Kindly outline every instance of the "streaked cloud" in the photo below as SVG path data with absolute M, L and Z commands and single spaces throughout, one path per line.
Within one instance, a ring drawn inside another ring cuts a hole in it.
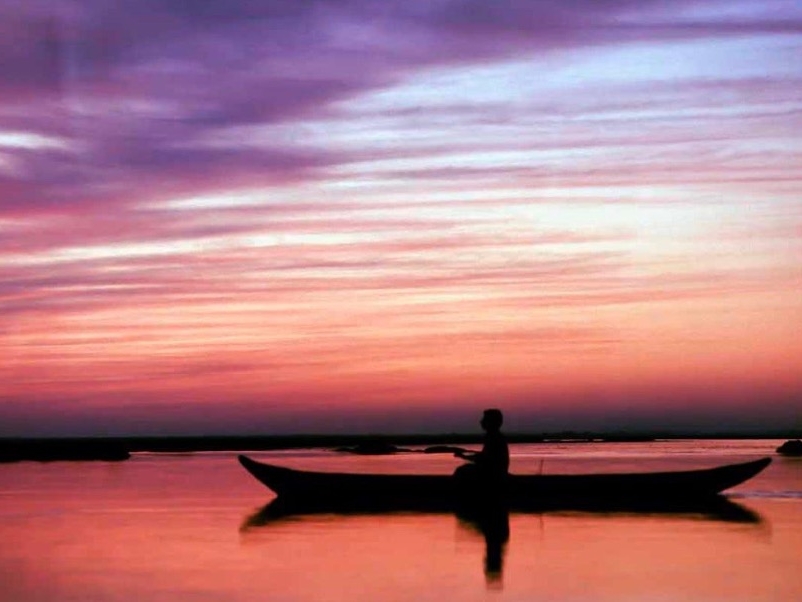
M 802 9 L 794 2 L 575 0 L 528 2 L 516 0 L 225 2 L 6 1 L 0 8 L 0 376 L 8 388 L 0 412 L 11 423 L 27 399 L 45 411 L 61 398 L 122 417 L 162 406 L 174 426 L 198 403 L 221 408 L 230 396 L 241 409 L 272 403 L 287 422 L 329 399 L 332 412 L 359 409 L 374 417 L 403 403 L 440 409 L 492 399 L 495 391 L 521 412 L 570 407 L 582 408 L 582 400 L 647 397 L 651 387 L 694 396 L 726 414 L 728 392 L 740 389 L 782 405 L 802 394 L 799 367 L 800 286 L 802 161 Z

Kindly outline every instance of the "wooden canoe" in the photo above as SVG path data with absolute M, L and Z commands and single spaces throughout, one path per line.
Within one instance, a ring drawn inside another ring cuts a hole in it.
M 770 458 L 700 470 L 639 473 L 613 473 L 569 475 L 509 475 L 501 486 L 490 492 L 478 487 L 468 490 L 449 475 L 364 474 L 302 471 L 256 461 L 240 454 L 239 461 L 247 471 L 276 494 L 278 499 L 288 503 L 348 508 L 376 509 L 388 506 L 399 508 L 446 508 L 474 500 L 501 500 L 508 508 L 576 508 L 587 507 L 652 505 L 656 504 L 679 505 L 711 498 L 753 477 L 771 463 Z

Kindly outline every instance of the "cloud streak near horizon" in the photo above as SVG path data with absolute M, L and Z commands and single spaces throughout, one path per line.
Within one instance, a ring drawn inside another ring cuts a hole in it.
M 332 424 L 315 416 L 358 416 L 371 429 L 408 408 L 418 415 L 455 416 L 495 400 L 526 420 L 582 424 L 583 416 L 636 417 L 645 425 L 695 400 L 721 423 L 740 424 L 765 413 L 764 427 L 798 421 L 802 394 L 802 200 L 802 9 L 794 2 L 548 1 L 316 2 L 32 1 L 0 4 L 0 361 L 0 434 L 37 433 L 37 420 L 56 415 L 48 433 L 199 430 L 194 413 L 212 412 L 209 429 L 240 431 L 257 425 L 265 430 L 321 430 Z

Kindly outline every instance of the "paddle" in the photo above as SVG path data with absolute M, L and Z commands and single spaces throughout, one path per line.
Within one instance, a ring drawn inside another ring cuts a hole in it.
M 437 445 L 426 448 L 423 452 L 428 454 L 433 453 L 449 453 L 453 454 L 470 453 L 477 453 L 474 451 L 469 450 L 457 446 L 441 445 Z

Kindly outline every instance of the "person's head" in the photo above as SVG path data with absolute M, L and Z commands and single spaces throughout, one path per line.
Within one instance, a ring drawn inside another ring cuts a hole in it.
M 503 423 L 503 413 L 498 409 L 492 408 L 494 409 L 488 409 L 484 411 L 480 424 L 484 430 L 491 432 L 499 431 Z

